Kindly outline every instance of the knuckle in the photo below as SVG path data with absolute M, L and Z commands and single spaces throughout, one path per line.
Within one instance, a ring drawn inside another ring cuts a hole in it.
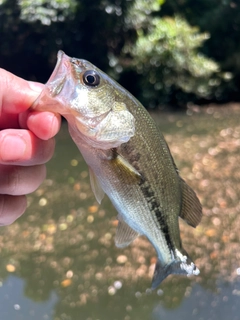
M 27 200 L 25 196 L 16 196 L 4 195 L 0 195 L 0 226 L 4 226 L 9 225 L 12 223 L 23 214 L 26 209 L 27 205 Z
M 46 147 L 42 148 L 40 157 L 42 161 L 41 162 L 41 163 L 45 163 L 49 161 L 52 157 L 54 152 L 55 144 L 55 140 L 56 139 L 52 138 L 46 141 L 43 142 L 45 142 L 44 146 Z
M 19 194 L 18 193 L 18 191 L 20 184 L 21 180 L 20 176 L 21 178 L 20 170 L 17 166 L 13 166 L 11 170 L 8 175 L 8 179 L 7 184 L 8 194 L 15 195 Z

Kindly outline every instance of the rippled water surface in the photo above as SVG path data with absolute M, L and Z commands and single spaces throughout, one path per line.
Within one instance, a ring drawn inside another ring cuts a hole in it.
M 149 290 L 155 259 L 155 252 L 146 239 L 141 237 L 126 249 L 115 248 L 114 239 L 116 224 L 116 211 L 106 197 L 100 207 L 96 202 L 90 188 L 87 167 L 69 136 L 65 122 L 58 137 L 55 155 L 48 165 L 48 176 L 42 186 L 33 194 L 29 196 L 29 207 L 24 216 L 10 226 L 0 228 L 0 320 L 31 320 L 128 320 L 132 319 L 169 320 L 176 319 L 213 320 L 240 320 L 240 214 L 240 166 L 240 107 L 232 105 L 227 108 L 209 107 L 203 110 L 196 108 L 185 113 L 170 114 L 164 113 L 152 114 L 164 134 L 183 178 L 194 188 L 202 202 L 204 217 L 198 228 L 194 229 L 181 222 L 181 234 L 184 246 L 201 271 L 198 277 L 170 276 L 154 293 Z

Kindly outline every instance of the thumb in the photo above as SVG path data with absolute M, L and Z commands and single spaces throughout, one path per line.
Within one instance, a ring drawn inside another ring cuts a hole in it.
M 38 96 L 42 90 L 44 86 L 43 84 L 27 81 L 3 69 L 0 69 L 0 108 L 1 112 L 6 113 L 19 113 L 23 112 L 29 108 Z

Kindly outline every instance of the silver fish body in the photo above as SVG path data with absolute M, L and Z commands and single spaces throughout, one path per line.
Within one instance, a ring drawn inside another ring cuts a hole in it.
M 115 240 L 117 247 L 125 247 L 139 235 L 145 235 L 155 248 L 158 259 L 153 277 L 152 288 L 156 287 L 170 274 L 198 274 L 199 270 L 188 256 L 181 243 L 178 218 L 179 216 L 194 228 L 200 222 L 202 214 L 201 204 L 194 192 L 184 181 L 179 174 L 164 138 L 143 106 L 128 92 L 117 83 L 100 70 L 87 61 L 68 57 L 63 52 L 59 52 L 57 65 L 45 88 L 33 107 L 39 110 L 46 110 L 62 114 L 68 121 L 70 135 L 78 147 L 89 167 L 92 189 L 99 203 L 106 192 L 118 212 L 119 222 Z

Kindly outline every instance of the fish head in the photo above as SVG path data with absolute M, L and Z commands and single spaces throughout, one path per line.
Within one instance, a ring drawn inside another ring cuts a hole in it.
M 82 138 L 94 147 L 105 149 L 114 148 L 128 141 L 135 134 L 135 120 L 133 116 L 127 108 L 126 99 L 122 87 L 103 72 L 86 60 L 68 57 L 63 51 L 58 51 L 58 60 L 54 70 L 43 91 L 33 105 L 33 109 L 40 110 L 44 110 L 59 113 L 66 118 L 70 126 L 82 134 Z

